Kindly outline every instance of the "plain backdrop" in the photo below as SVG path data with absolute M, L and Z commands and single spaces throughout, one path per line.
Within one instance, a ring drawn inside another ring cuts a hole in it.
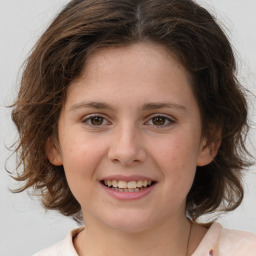
M 65 0 L 16 0 L 8 1 L 0 0 L 0 7 L 0 121 L 0 164 L 1 168 L 0 175 L 0 256 L 28 256 L 62 239 L 70 229 L 77 227 L 75 222 L 56 213 L 46 213 L 36 199 L 31 199 L 26 192 L 19 194 L 13 194 L 8 190 L 15 185 L 5 170 L 5 166 L 12 171 L 15 167 L 15 157 L 11 158 L 6 162 L 11 153 L 8 149 L 17 138 L 17 134 L 10 117 L 10 109 L 6 107 L 12 103 L 16 95 L 21 73 L 20 67 L 34 44 L 55 15 L 69 1 Z M 197 0 L 204 6 L 213 13 L 224 27 L 235 49 L 239 71 L 238 75 L 243 84 L 256 95 L 256 19 L 255 14 L 256 0 Z M 254 165 L 246 176 L 245 183 L 246 194 L 243 204 L 234 212 L 221 217 L 219 221 L 226 227 L 244 230 L 256 233 L 256 166 Z M 250 117 L 254 124 L 249 137 L 249 146 L 256 157 L 256 152 L 252 145 L 256 144 L 255 124 L 256 120 L 256 99 L 250 96 Z

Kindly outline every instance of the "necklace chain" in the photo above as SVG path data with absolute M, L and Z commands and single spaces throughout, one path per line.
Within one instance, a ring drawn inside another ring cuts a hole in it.
M 189 251 L 190 247 L 189 249 L 190 245 L 191 235 L 192 231 L 193 223 L 194 222 L 190 221 L 190 225 L 188 237 L 187 243 L 186 256 L 189 256 Z

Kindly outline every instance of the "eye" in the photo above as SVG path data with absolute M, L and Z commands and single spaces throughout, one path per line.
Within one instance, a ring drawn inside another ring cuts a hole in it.
M 172 125 L 175 121 L 171 118 L 166 116 L 160 115 L 158 115 L 153 117 L 148 121 L 145 123 L 148 125 L 160 127 L 164 127 Z
M 89 116 L 84 119 L 83 118 L 83 123 L 85 123 L 91 126 L 100 126 L 109 125 L 110 123 L 103 117 L 99 115 L 92 115 L 94 116 Z

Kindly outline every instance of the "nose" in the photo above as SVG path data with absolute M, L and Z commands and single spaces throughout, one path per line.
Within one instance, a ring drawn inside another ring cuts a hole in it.
M 141 135 L 139 131 L 134 127 L 120 127 L 115 133 L 111 140 L 111 144 L 109 148 L 108 154 L 108 158 L 112 161 L 119 164 L 127 166 L 130 166 L 138 164 L 144 161 L 146 157 L 146 151 L 143 144 L 143 140 Z

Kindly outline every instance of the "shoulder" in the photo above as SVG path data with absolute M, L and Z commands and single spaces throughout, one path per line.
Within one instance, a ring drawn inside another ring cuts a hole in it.
M 60 242 L 52 246 L 37 253 L 32 256 L 58 256 L 62 255 L 61 253 L 63 245 L 63 241 L 61 242 Z
M 209 256 L 229 256 L 233 255 L 240 256 L 256 256 L 256 235 L 246 232 L 233 230 L 224 228 L 218 223 L 213 223 L 210 227 L 205 235 L 201 241 L 198 247 L 195 251 L 192 256 L 201 256 L 205 255 Z
M 68 233 L 64 240 L 55 244 L 50 247 L 39 252 L 33 255 L 34 256 L 78 256 L 74 247 L 73 243 L 73 239 L 78 233 L 84 229 L 85 228 L 77 228 L 79 229 L 75 229 Z
M 221 255 L 228 252 L 232 255 L 232 254 L 237 255 L 256 256 L 256 235 L 251 233 L 223 228 L 222 227 L 219 237 L 218 245 L 219 243 L 219 251 Z

